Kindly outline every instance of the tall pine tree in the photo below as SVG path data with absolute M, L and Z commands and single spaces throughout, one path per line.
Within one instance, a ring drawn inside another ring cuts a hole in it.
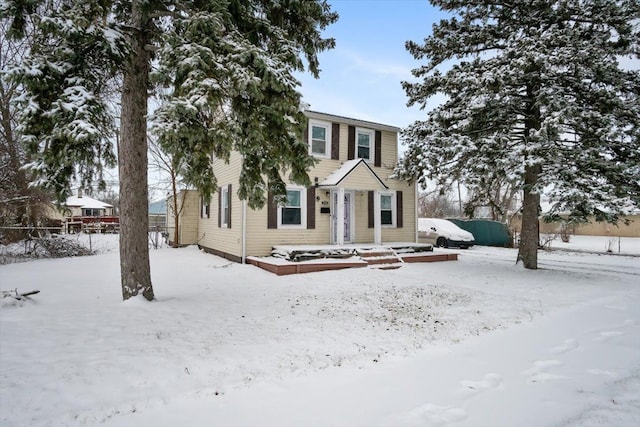
M 102 168 L 115 162 L 111 141 L 119 121 L 118 163 L 119 167 L 121 220 L 120 255 L 123 299 L 141 294 L 150 301 L 154 296 L 150 275 L 147 239 L 147 125 L 150 117 L 163 148 L 184 154 L 188 172 L 185 178 L 208 198 L 216 186 L 210 160 L 212 154 L 226 160 L 234 148 L 244 155 L 239 194 L 253 207 L 262 206 L 267 185 L 276 195 L 286 193 L 281 173 L 287 170 L 294 181 L 309 185 L 307 171 L 312 162 L 299 137 L 305 121 L 299 109 L 301 98 L 293 72 L 308 69 L 316 78 L 319 72 L 318 53 L 334 46 L 334 40 L 321 38 L 321 30 L 338 19 L 325 0 L 296 1 L 244 0 L 194 1 L 170 0 L 103 0 L 87 2 L 59 0 L 55 9 L 42 13 L 44 0 L 5 0 L 0 7 L 0 17 L 11 22 L 11 36 L 20 37 L 27 17 L 37 17 L 38 48 L 11 73 L 22 89 L 21 133 L 34 157 L 31 168 L 39 174 L 39 182 L 54 189 L 59 198 L 64 198 L 72 178 L 87 186 L 101 178 Z M 159 108 L 148 118 L 149 95 L 158 85 L 168 88 Z M 110 108 L 110 91 L 115 85 L 121 94 L 119 109 Z
M 442 184 L 457 178 L 481 195 L 487 177 L 516 182 L 523 193 L 521 241 L 518 256 L 525 268 L 537 269 L 538 222 L 541 194 L 547 194 L 554 203 L 550 215 L 568 211 L 570 220 L 583 221 L 590 217 L 614 222 L 630 208 L 640 204 L 640 72 L 638 68 L 640 53 L 640 2 L 633 0 L 573 0 L 557 1 L 535 0 L 526 2 L 431 0 L 432 4 L 453 15 L 433 26 L 432 34 L 421 43 L 407 42 L 407 49 L 417 59 L 426 61 L 425 65 L 412 72 L 420 81 L 403 83 L 411 104 L 425 106 L 428 99 L 437 94 L 444 94 L 446 100 L 428 114 L 426 120 L 413 123 L 403 132 L 408 149 L 396 173 L 421 182 L 431 178 Z M 621 67 L 621 61 L 628 61 L 636 66 Z

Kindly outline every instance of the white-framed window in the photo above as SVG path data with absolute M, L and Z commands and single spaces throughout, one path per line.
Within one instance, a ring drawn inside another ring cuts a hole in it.
M 306 228 L 306 189 L 301 187 L 287 187 L 287 200 L 285 204 L 278 207 L 278 228 Z
M 229 228 L 229 205 L 230 201 L 229 192 L 229 186 L 223 186 L 221 192 L 221 228 Z
M 380 196 L 380 202 L 381 224 L 383 226 L 392 227 L 395 225 L 396 207 L 395 198 L 395 194 L 391 193 L 382 193 Z
M 82 216 L 92 216 L 96 217 L 101 216 L 101 210 L 96 208 L 82 208 Z
M 200 218 L 209 218 L 210 216 L 210 206 L 209 202 L 205 202 L 204 198 L 201 198 L 201 205 Z
M 369 129 L 356 128 L 356 158 L 362 158 L 370 162 L 374 161 L 374 131 Z
M 309 123 L 309 133 L 308 137 L 309 145 L 309 153 L 314 156 L 319 157 L 331 157 L 331 136 L 332 127 L 331 123 L 312 120 Z

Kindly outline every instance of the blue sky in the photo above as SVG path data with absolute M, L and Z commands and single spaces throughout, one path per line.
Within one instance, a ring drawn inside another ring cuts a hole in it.
M 412 80 L 411 71 L 422 63 L 413 59 L 404 46 L 407 40 L 421 41 L 431 33 L 432 24 L 445 16 L 438 10 L 433 8 L 427 0 L 330 0 L 333 9 L 339 13 L 340 19 L 325 31 L 325 36 L 336 38 L 336 48 L 322 53 L 320 57 L 321 75 L 317 80 L 308 74 L 298 76 L 302 83 L 301 92 L 312 110 L 351 117 L 401 127 L 405 127 L 414 121 L 425 117 L 426 113 L 415 107 L 406 107 L 407 98 L 400 84 L 404 80 Z

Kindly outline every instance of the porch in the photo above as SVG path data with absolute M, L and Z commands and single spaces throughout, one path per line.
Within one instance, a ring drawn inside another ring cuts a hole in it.
M 360 268 L 365 267 L 388 270 L 400 268 L 404 263 L 427 262 L 454 261 L 458 259 L 458 253 L 444 252 L 434 253 L 432 245 L 428 244 L 404 242 L 378 244 L 310 245 L 280 245 L 274 246 L 270 257 L 247 257 L 247 263 L 251 264 L 278 275 L 284 275 L 351 268 Z

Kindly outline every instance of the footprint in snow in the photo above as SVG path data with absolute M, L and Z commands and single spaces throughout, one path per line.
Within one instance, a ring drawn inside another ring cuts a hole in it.
M 575 349 L 579 347 L 579 344 L 577 340 L 571 338 L 564 341 L 564 343 L 550 349 L 549 351 L 554 354 L 561 354 Z
M 442 406 L 426 403 L 412 409 L 405 413 L 394 415 L 388 421 L 393 425 L 401 425 L 411 427 L 416 427 L 431 426 L 438 427 L 445 426 L 451 423 L 456 423 L 468 417 L 465 410 L 461 408 L 446 406 Z
M 603 332 L 600 332 L 598 336 L 594 338 L 594 342 L 595 341 L 601 342 L 609 340 L 610 338 L 623 335 L 624 333 L 620 331 L 607 331 Z
M 557 360 L 544 360 L 542 361 L 536 361 L 530 369 L 524 370 L 522 374 L 528 377 L 527 380 L 530 383 L 542 383 L 551 380 L 562 379 L 567 377 L 547 372 L 546 371 L 551 368 L 562 365 L 563 363 Z
M 502 376 L 498 374 L 494 373 L 490 373 L 485 375 L 483 379 L 478 381 L 469 380 L 465 380 L 461 382 L 462 387 L 462 391 L 468 393 L 475 393 L 490 389 L 498 388 L 502 384 L 503 380 Z

